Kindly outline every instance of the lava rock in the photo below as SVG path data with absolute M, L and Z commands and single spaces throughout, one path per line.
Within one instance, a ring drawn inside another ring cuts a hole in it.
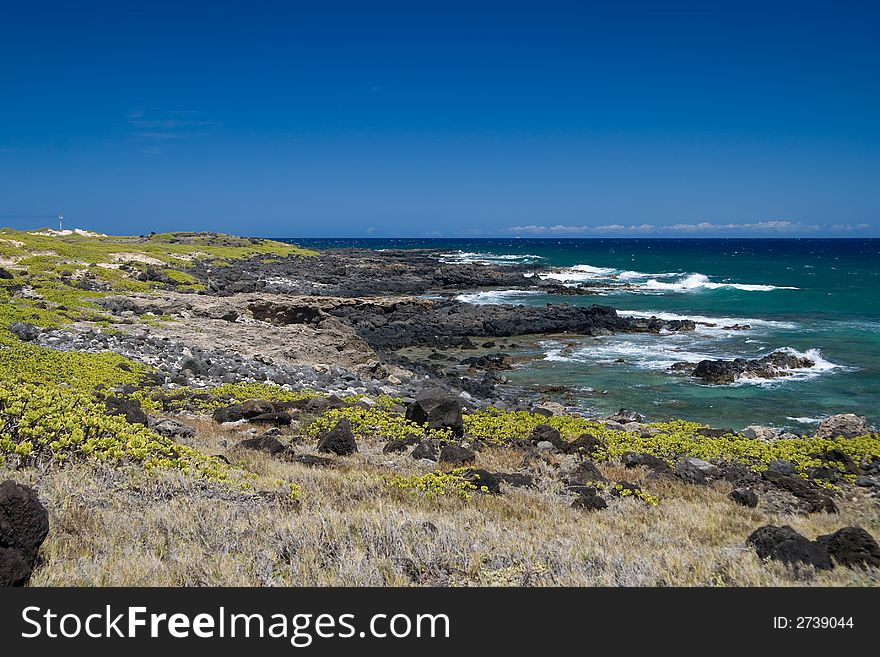
M 860 527 L 845 527 L 833 533 L 817 537 L 817 542 L 826 547 L 831 556 L 841 565 L 849 567 L 873 567 L 880 568 L 880 547 L 875 539 L 867 531 Z
M 419 442 L 413 450 L 410 455 L 414 460 L 425 459 L 433 461 L 437 461 L 439 457 L 439 452 L 440 448 L 436 440 L 430 439 L 424 439 Z
M 245 402 L 218 409 L 212 415 L 213 420 L 218 423 L 236 422 L 242 420 L 247 420 L 268 413 L 273 413 L 276 409 L 272 402 L 264 400 L 250 400 Z
M 575 467 L 566 477 L 565 481 L 570 486 L 588 486 L 608 481 L 592 461 L 584 460 Z
M 4 268 L 0 267 L 0 280 L 10 280 L 14 279 L 14 274 L 8 270 Z
M 258 437 L 244 440 L 239 443 L 239 446 L 249 449 L 266 452 L 272 457 L 288 452 L 288 448 L 275 437 L 263 435 Z
M 130 398 L 120 397 L 108 397 L 104 401 L 108 414 L 113 415 L 124 416 L 127 422 L 134 424 L 148 425 L 148 417 L 136 400 Z
M 700 378 L 706 383 L 723 385 L 732 383 L 742 377 L 759 378 L 776 378 L 790 375 L 789 370 L 809 368 L 815 366 L 815 361 L 795 354 L 788 350 L 779 350 L 761 358 L 755 359 L 738 358 L 731 360 L 701 360 L 690 374 L 696 378 Z
M 576 454 L 583 455 L 587 457 L 591 457 L 597 451 L 605 447 L 605 442 L 590 433 L 585 433 L 580 435 L 577 439 L 567 445 L 566 451 L 571 454 Z
M 794 476 L 797 474 L 797 470 L 793 463 L 787 460 L 776 459 L 770 461 L 768 465 L 767 471 L 781 475 L 790 476 Z
M 174 439 L 177 438 L 192 438 L 195 434 L 195 430 L 191 427 L 185 425 L 178 421 L 168 418 L 164 418 L 151 422 L 150 427 L 153 431 L 165 437 Z
M 414 402 L 407 407 L 406 414 L 406 419 L 421 425 L 425 425 L 429 429 L 450 429 L 455 436 L 462 436 L 464 432 L 462 413 L 462 404 L 460 399 L 441 390 L 431 389 L 423 391 L 416 396 Z
M 401 440 L 392 440 L 387 442 L 383 448 L 383 453 L 386 454 L 401 452 L 405 451 L 409 446 L 409 445 L 405 440 Z
M 860 469 L 849 455 L 838 448 L 834 448 L 823 452 L 812 454 L 813 457 L 833 467 L 839 464 L 843 466 L 843 471 L 847 474 L 859 474 Z
M 583 492 L 572 502 L 571 507 L 577 509 L 588 511 L 605 510 L 608 506 L 607 502 L 600 496 L 595 488 L 590 488 Z
M 333 459 L 325 458 L 310 454 L 302 454 L 293 458 L 292 461 L 299 464 L 311 467 L 325 467 L 333 465 Z
M 828 570 L 834 568 L 826 545 L 811 541 L 788 526 L 765 525 L 757 529 L 747 538 L 747 542 L 754 547 L 759 558 L 775 560 L 789 565 L 804 564 L 811 565 L 818 569 Z
M 319 441 L 317 448 L 319 452 L 332 453 L 342 456 L 349 455 L 358 451 L 357 444 L 349 420 L 343 418 Z
M 46 537 L 49 527 L 47 511 L 32 488 L 21 485 L 11 480 L 7 480 L 0 484 L 0 586 L 23 586 L 28 582 L 37 559 L 39 549 Z
M 9 330 L 20 339 L 27 342 L 31 342 L 37 339 L 41 335 L 41 330 L 37 327 L 28 323 L 14 322 L 9 326 Z
M 256 424 L 264 424 L 273 425 L 277 427 L 288 426 L 292 423 L 293 418 L 289 413 L 281 411 L 274 411 L 270 412 L 264 413 L 255 416 L 249 419 L 249 422 Z
M 690 457 L 680 459 L 676 464 L 674 472 L 675 476 L 688 483 L 702 485 L 707 484 L 709 479 L 717 476 L 719 471 L 717 467 L 703 460 L 696 458 Z
M 738 504 L 750 508 L 755 508 L 758 503 L 758 496 L 753 490 L 744 488 L 737 488 L 730 492 L 729 497 L 731 499 Z
M 606 418 L 606 420 L 617 422 L 621 424 L 636 423 L 642 423 L 646 420 L 645 416 L 635 411 L 628 410 L 622 407 L 616 414 Z
M 542 443 L 550 443 L 554 449 L 565 452 L 569 449 L 569 443 L 562 438 L 560 432 L 553 427 L 547 424 L 539 424 L 533 428 L 527 438 L 527 441 L 538 446 Z
M 497 473 L 497 475 L 501 480 L 503 482 L 513 487 L 528 488 L 533 487 L 535 483 L 533 475 L 516 473 Z
M 781 474 L 766 470 L 763 474 L 764 480 L 770 483 L 775 487 L 790 493 L 802 503 L 808 513 L 820 512 L 837 513 L 836 504 L 829 494 L 806 481 L 800 478 Z
M 501 489 L 500 485 L 503 480 L 499 475 L 483 469 L 468 469 L 461 475 L 465 480 L 470 482 L 476 486 L 479 491 L 497 495 L 501 494 Z
M 440 449 L 439 461 L 459 465 L 469 463 L 473 463 L 476 459 L 475 453 L 471 450 L 459 445 L 453 444 L 446 444 Z
M 654 473 L 671 475 L 673 471 L 669 464 L 663 460 L 651 454 L 628 452 L 622 455 L 621 460 L 624 466 L 628 469 L 641 466 L 646 467 Z

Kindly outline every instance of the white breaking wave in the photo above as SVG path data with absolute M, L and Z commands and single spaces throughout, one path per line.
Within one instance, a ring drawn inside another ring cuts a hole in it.
M 652 278 L 667 278 L 682 275 L 682 272 L 650 273 L 646 273 L 635 271 L 630 271 L 628 270 L 620 272 L 617 276 L 618 279 L 623 280 L 634 280 Z
M 633 366 L 645 370 L 666 371 L 673 363 L 684 362 L 695 364 L 703 360 L 730 360 L 740 355 L 713 350 L 709 352 L 700 350 L 699 342 L 680 334 L 673 334 L 659 341 L 648 336 L 615 336 L 599 338 L 585 345 L 563 346 L 556 342 L 541 343 L 545 351 L 543 360 L 556 362 L 578 364 L 612 365 L 622 359 L 621 366 Z M 775 351 L 784 351 L 801 358 L 808 358 L 815 364 L 811 367 L 785 370 L 787 376 L 768 378 L 755 377 L 738 379 L 733 385 L 779 385 L 787 382 L 808 380 L 834 370 L 848 370 L 853 369 L 827 361 L 818 349 L 810 349 L 804 352 L 785 347 Z M 695 385 L 705 385 L 694 379 Z
M 710 323 L 717 324 L 719 329 L 725 326 L 747 324 L 754 327 L 767 327 L 791 329 L 798 328 L 796 323 L 772 320 L 738 317 L 716 317 L 696 315 L 683 315 L 675 313 L 649 310 L 638 311 L 634 310 L 618 310 L 617 314 L 621 316 L 646 318 L 655 317 L 659 319 L 668 321 L 679 320 L 692 320 L 699 323 Z
M 707 275 L 700 273 L 665 272 L 651 273 L 582 264 L 571 267 L 537 274 L 543 280 L 552 280 L 567 284 L 573 284 L 590 281 L 624 282 L 636 289 L 632 291 L 659 292 L 689 292 L 703 290 L 732 289 L 744 291 L 770 291 L 783 289 L 790 290 L 800 289 L 795 287 L 764 284 L 752 284 L 728 282 L 714 282 Z M 669 280 L 678 277 L 678 280 Z
M 608 278 L 617 271 L 612 268 L 595 267 L 590 265 L 578 265 L 570 268 L 541 273 L 539 273 L 539 277 L 543 280 L 553 280 L 564 283 L 574 283 L 595 280 L 599 280 Z
M 855 368 L 849 367 L 830 362 L 822 356 L 819 349 L 808 349 L 805 353 L 789 347 L 784 347 L 773 351 L 783 351 L 800 358 L 807 358 L 814 362 L 813 367 L 785 369 L 787 376 L 766 378 L 758 377 L 740 377 L 733 385 L 758 385 L 769 387 L 794 381 L 801 381 L 813 379 L 832 370 L 851 371 Z
M 612 337 L 595 339 L 586 345 L 574 347 L 564 347 L 555 342 L 542 345 L 546 348 L 544 360 L 571 363 L 580 363 L 611 364 L 620 359 L 624 360 L 626 364 L 649 370 L 666 370 L 674 363 L 686 361 L 696 363 L 704 359 L 733 358 L 732 354 L 707 353 L 694 350 L 695 345 L 693 340 L 676 340 L 680 335 L 671 335 L 658 342 L 649 336 Z
M 468 263 L 505 265 L 528 264 L 533 264 L 544 259 L 542 256 L 531 254 L 496 254 L 488 252 L 470 252 L 459 251 L 441 254 L 439 259 L 443 262 L 454 263 Z
M 643 289 L 654 291 L 687 292 L 705 289 L 713 290 L 718 289 L 735 289 L 745 291 L 770 291 L 782 289 L 791 290 L 800 289 L 795 287 L 757 284 L 723 283 L 712 282 L 707 275 L 698 273 L 690 274 L 675 282 L 664 282 L 652 278 L 642 285 Z
M 462 302 L 480 305 L 502 304 L 515 303 L 524 297 L 541 294 L 539 290 L 523 290 L 511 289 L 509 290 L 493 290 L 461 294 L 456 296 L 455 299 Z
M 795 417 L 787 416 L 786 419 L 803 424 L 812 425 L 816 425 L 820 423 L 826 417 Z

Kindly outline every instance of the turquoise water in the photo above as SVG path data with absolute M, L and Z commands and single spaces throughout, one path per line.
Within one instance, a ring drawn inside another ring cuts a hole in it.
M 551 267 L 550 277 L 564 284 L 590 283 L 627 284 L 628 290 L 603 290 L 600 296 L 549 296 L 500 290 L 480 291 L 460 297 L 472 303 L 575 304 L 607 303 L 622 313 L 692 318 L 719 325 L 715 327 L 700 326 L 695 333 L 668 335 L 622 335 L 597 338 L 573 337 L 543 341 L 531 350 L 540 359 L 511 373 L 509 379 L 524 385 L 565 385 L 575 388 L 578 404 L 587 412 L 610 413 L 621 407 L 636 409 L 655 419 L 674 416 L 738 428 L 757 423 L 808 431 L 825 415 L 852 411 L 880 423 L 880 240 L 795 239 L 791 240 L 519 239 L 509 240 L 297 240 L 319 248 L 362 245 L 371 248 L 440 248 L 449 261 L 477 260 Z M 806 353 L 817 362 L 817 366 L 783 379 L 743 382 L 728 386 L 703 385 L 667 370 L 673 362 L 709 358 L 759 357 L 782 347 Z M 747 323 L 751 330 L 731 330 L 723 327 Z

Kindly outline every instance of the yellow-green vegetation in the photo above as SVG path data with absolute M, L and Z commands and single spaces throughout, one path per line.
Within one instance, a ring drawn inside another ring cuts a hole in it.
M 112 352 L 90 353 L 57 351 L 19 340 L 8 328 L 19 321 L 45 328 L 59 328 L 74 321 L 90 321 L 109 326 L 116 319 L 93 302 L 111 293 L 145 293 L 166 285 L 182 292 L 203 289 L 198 280 L 187 270 L 195 258 L 215 264 L 255 256 L 275 257 L 308 256 L 315 252 L 271 240 L 241 238 L 215 234 L 172 233 L 142 237 L 120 237 L 85 234 L 62 235 L 48 231 L 27 232 L 4 229 L 0 231 L 0 259 L 14 277 L 0 281 L 0 449 L 0 459 L 13 460 L 16 464 L 65 462 L 82 458 L 116 465 L 137 463 L 146 471 L 173 470 L 206 481 L 246 489 L 251 486 L 251 476 L 220 461 L 107 413 L 94 392 L 128 384 L 141 385 L 151 369 Z M 181 395 L 181 405 L 195 403 L 195 410 L 210 410 L 227 403 L 259 398 L 287 401 L 315 393 L 286 391 L 276 386 L 220 386 L 204 401 L 193 392 Z M 148 408 L 155 408 L 154 393 L 148 389 L 138 392 Z M 296 487 L 286 486 L 291 495 L 298 495 Z
M 139 383 L 149 371 L 148 367 L 111 352 L 92 353 L 76 352 L 64 352 L 19 341 L 0 332 L 0 381 L 12 385 L 20 384 L 53 385 L 88 394 L 101 385 L 106 388 Z
M 647 425 L 645 432 L 620 431 L 608 428 L 605 424 L 576 416 L 546 416 L 522 411 L 510 412 L 489 409 L 464 416 L 465 433 L 468 437 L 501 447 L 515 439 L 525 438 L 537 425 L 548 424 L 559 430 L 564 439 L 571 441 L 583 434 L 589 434 L 600 440 L 603 445 L 592 455 L 599 461 L 615 461 L 628 452 L 651 454 L 672 464 L 683 455 L 709 460 L 716 459 L 745 463 L 757 471 L 765 470 L 772 460 L 789 460 L 804 477 L 811 468 L 830 465 L 844 472 L 845 464 L 839 461 L 823 461 L 815 456 L 837 450 L 857 463 L 880 459 L 880 435 L 873 433 L 849 439 L 839 438 L 827 439 L 808 436 L 766 442 L 733 434 L 711 437 L 698 433 L 705 425 L 681 421 L 659 422 Z M 349 419 L 355 435 L 366 438 L 402 439 L 411 434 L 448 440 L 452 435 L 447 431 L 430 430 L 406 419 L 403 414 L 377 404 L 369 408 L 354 406 L 326 411 L 307 428 L 307 435 L 317 436 L 333 427 L 341 418 Z
M 844 463 L 834 461 L 827 462 L 817 459 L 814 455 L 838 450 L 857 463 L 880 458 L 880 435 L 874 433 L 848 439 L 840 438 L 826 439 L 809 436 L 765 442 L 730 433 L 719 437 L 709 437 L 698 433 L 705 425 L 682 421 L 657 422 L 647 425 L 645 433 L 614 430 L 601 423 L 574 416 L 557 416 L 548 418 L 539 414 L 524 412 L 505 412 L 491 409 L 464 416 L 465 428 L 468 434 L 495 444 L 503 444 L 515 438 L 524 438 L 536 425 L 549 424 L 558 430 L 565 439 L 572 440 L 585 433 L 590 434 L 604 442 L 604 446 L 594 456 L 601 460 L 616 460 L 628 452 L 650 454 L 671 463 L 683 455 L 706 459 L 720 459 L 745 463 L 757 470 L 764 470 L 772 460 L 789 460 L 801 473 L 823 465 L 831 465 L 843 471 Z
M 10 460 L 13 466 L 59 464 L 72 460 L 90 459 L 112 465 L 138 464 L 148 472 L 159 469 L 176 471 L 213 483 L 226 485 L 243 491 L 254 491 L 253 476 L 218 459 L 159 435 L 143 426 L 129 423 L 121 416 L 108 415 L 103 407 L 92 396 L 53 385 L 24 385 L 13 387 L 3 384 L 0 388 L 0 464 Z M 298 488 L 290 486 L 287 494 L 298 496 Z
M 630 496 L 639 498 L 651 506 L 656 506 L 659 502 L 659 498 L 644 491 L 637 487 L 633 488 L 622 483 L 612 483 L 608 484 L 617 496 L 625 498 Z M 601 490 L 606 488 L 605 484 L 600 482 L 596 484 L 596 488 Z
M 197 257 L 211 260 L 218 259 L 236 259 L 253 256 L 281 257 L 313 255 L 317 253 L 295 245 L 264 239 L 240 237 L 213 233 L 161 233 L 142 237 L 70 234 L 66 235 L 54 235 L 45 231 L 26 232 L 5 228 L 0 231 L 0 256 L 11 259 L 32 257 L 38 254 L 50 261 L 61 263 L 82 264 L 113 263 L 124 259 L 125 254 L 140 254 L 173 266 L 188 262 Z
M 413 491 L 428 498 L 443 497 L 457 497 L 464 500 L 470 500 L 472 492 L 479 490 L 488 490 L 485 486 L 479 488 L 463 476 L 464 469 L 456 469 L 447 472 L 436 471 L 421 475 L 411 475 L 407 476 L 397 475 L 384 477 L 388 484 L 394 488 L 405 491 Z
M 430 430 L 423 426 L 406 419 L 403 414 L 389 409 L 388 405 L 394 398 L 386 398 L 385 402 L 372 407 L 367 407 L 354 405 L 343 408 L 329 410 L 313 421 L 308 427 L 306 433 L 311 436 L 317 436 L 331 429 L 342 419 L 349 420 L 354 434 L 361 438 L 379 437 L 391 440 L 405 438 L 410 435 L 422 436 L 446 440 L 451 438 L 451 430 Z
M 217 265 L 232 260 L 256 256 L 279 257 L 316 255 L 313 251 L 271 240 L 237 237 L 207 233 L 170 233 L 136 237 L 73 234 L 55 235 L 44 231 L 30 232 L 2 229 L 0 233 L 0 259 L 14 264 L 7 266 L 16 278 L 0 282 L 0 301 L 6 307 L 0 317 L 0 327 L 16 321 L 22 321 L 49 328 L 61 326 L 72 321 L 108 321 L 110 316 L 94 303 L 95 299 L 114 293 L 144 293 L 159 287 L 170 286 L 181 292 L 202 290 L 203 286 L 187 269 L 196 258 Z M 23 285 L 28 293 L 20 293 Z
M 558 430 L 566 438 L 573 439 L 584 433 L 593 433 L 600 424 L 575 416 L 557 416 L 549 417 L 524 411 L 500 411 L 496 409 L 489 409 L 485 411 L 469 414 L 464 417 L 465 429 L 468 434 L 493 444 L 502 445 L 512 440 L 524 438 L 538 425 L 548 424 Z

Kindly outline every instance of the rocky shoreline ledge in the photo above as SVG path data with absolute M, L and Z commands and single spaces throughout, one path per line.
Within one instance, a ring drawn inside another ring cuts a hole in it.
M 437 252 L 341 250 L 320 255 L 265 240 L 187 233 L 130 238 L 64 238 L 2 231 L 4 316 L 0 350 L 0 471 L 18 483 L 4 484 L 0 520 L 22 512 L 38 530 L 0 531 L 0 583 L 78 582 L 439 584 L 508 583 L 594 584 L 707 583 L 715 576 L 735 583 L 878 581 L 880 550 L 873 538 L 880 526 L 880 438 L 864 417 L 830 416 L 808 437 L 764 427 L 716 428 L 677 420 L 653 422 L 633 410 L 591 419 L 562 404 L 562 390 L 523 391 L 507 384 L 504 372 L 514 364 L 517 341 L 548 335 L 597 336 L 625 333 L 673 334 L 696 329 L 695 321 L 620 316 L 607 305 L 478 306 L 454 298 L 463 291 L 503 288 L 559 293 L 560 285 L 533 275 L 536 267 L 444 262 Z M 779 376 L 810 365 L 792 354 L 777 352 L 759 360 L 709 361 L 674 368 L 712 384 L 728 384 L 744 376 Z M 713 540 L 695 543 L 692 561 L 637 549 L 624 560 L 606 551 L 604 532 L 617 532 L 633 545 L 682 543 L 682 528 Z M 116 518 L 135 517 L 144 553 L 107 579 L 131 530 Z M 71 526 L 69 499 L 83 500 L 96 534 L 85 537 Z M 149 560 L 159 549 L 172 550 L 191 571 L 162 574 Z M 223 526 L 244 528 L 222 556 L 206 552 Z M 489 556 L 469 570 L 459 564 L 478 542 Z M 83 554 L 102 554 L 102 572 L 83 576 Z M 388 552 L 375 528 L 393 525 L 397 550 Z M 35 556 L 43 539 L 52 544 L 45 564 Z M 566 294 L 594 294 L 594 286 L 565 287 Z M 565 546 L 555 556 L 545 553 L 548 539 Z M 355 546 L 347 541 L 353 530 L 368 538 Z M 359 556 L 353 561 L 332 555 L 343 549 Z M 714 572 L 693 566 L 709 558 Z M 784 563 L 778 571 L 759 559 Z M 572 561 L 572 551 L 590 556 Z

